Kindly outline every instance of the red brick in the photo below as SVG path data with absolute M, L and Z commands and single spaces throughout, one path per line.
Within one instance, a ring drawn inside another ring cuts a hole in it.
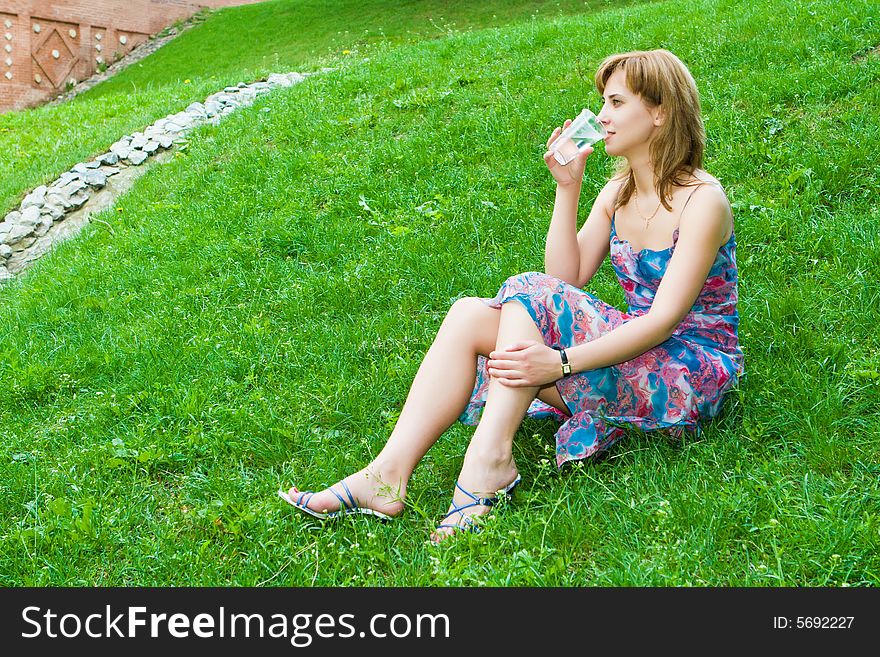
M 67 81 L 71 79 L 78 81 L 89 77 L 96 71 L 99 57 L 108 65 L 175 21 L 190 16 L 204 6 L 215 8 L 254 3 L 260 0 L 0 0 L 0 112 L 34 106 L 65 90 Z

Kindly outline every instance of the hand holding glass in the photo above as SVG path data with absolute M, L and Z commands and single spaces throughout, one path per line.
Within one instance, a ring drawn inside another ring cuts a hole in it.
M 557 138 L 550 146 L 556 161 L 563 165 L 567 165 L 571 161 L 588 147 L 603 139 L 607 136 L 607 132 L 597 118 L 590 110 L 585 108 Z

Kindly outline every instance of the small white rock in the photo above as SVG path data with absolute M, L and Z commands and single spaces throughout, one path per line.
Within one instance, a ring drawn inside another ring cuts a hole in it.
M 64 209 L 62 205 L 58 204 L 48 204 L 42 209 L 42 213 L 44 217 L 46 216 L 50 217 L 53 221 L 57 221 L 61 219 L 64 215 Z
M 292 86 L 292 83 L 285 74 L 270 74 L 267 80 L 268 84 L 286 87 Z
M 22 210 L 35 206 L 38 207 L 42 206 L 45 200 L 45 195 L 47 190 L 47 186 L 40 186 L 25 197 L 20 206 Z
M 107 176 L 103 171 L 97 170 L 92 170 L 83 175 L 83 181 L 91 186 L 99 188 L 105 186 L 106 182 Z
M 51 208 L 54 207 L 59 207 L 63 209 L 69 208 L 70 204 L 64 196 L 60 194 L 48 194 L 46 201 L 46 206 Z
M 120 145 L 114 144 L 111 148 L 111 152 L 117 156 L 117 161 L 127 158 L 133 149 L 128 145 Z
M 69 199 L 74 195 L 86 187 L 86 183 L 79 179 L 77 179 L 70 182 L 62 188 L 60 190 L 61 195 L 66 197 Z
M 14 245 L 33 234 L 35 230 L 35 226 L 33 225 L 17 224 L 9 234 L 4 237 L 0 237 L 0 241 L 10 245 Z
M 79 179 L 79 173 L 71 172 L 70 171 L 63 174 L 54 182 L 53 181 L 52 187 L 57 188 L 63 188 L 71 182 L 75 180 Z
M 33 226 L 39 222 L 40 216 L 40 208 L 36 206 L 30 206 L 23 210 L 20 218 L 17 223 L 20 225 Z
M 143 163 L 148 157 L 148 156 L 144 151 L 140 150 L 132 150 L 127 159 L 134 165 L 139 165 Z
M 77 209 L 86 203 L 88 196 L 84 193 L 80 193 L 71 197 L 69 200 L 73 208 Z
M 45 235 L 53 225 L 53 220 L 49 217 L 42 217 L 38 223 L 35 227 L 35 235 L 39 237 Z

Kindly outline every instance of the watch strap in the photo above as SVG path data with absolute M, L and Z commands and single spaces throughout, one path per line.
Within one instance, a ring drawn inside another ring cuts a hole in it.
M 562 372 L 563 376 L 571 375 L 571 366 L 566 353 L 565 349 L 558 347 L 553 348 L 557 349 L 560 353 L 562 368 Z

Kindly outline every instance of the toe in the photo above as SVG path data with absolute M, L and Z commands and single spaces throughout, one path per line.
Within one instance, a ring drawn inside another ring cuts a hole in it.
M 437 528 L 430 536 L 431 543 L 438 544 L 441 542 L 451 534 L 452 530 L 445 528 Z
M 436 527 L 431 536 L 431 540 L 435 543 L 439 543 L 454 536 L 463 532 L 468 531 L 469 527 L 467 523 L 463 522 L 452 522 L 448 519 L 443 521 L 444 527 Z
M 288 495 L 291 501 L 298 505 L 304 506 L 310 508 L 312 508 L 310 504 L 311 500 L 311 495 L 303 495 L 309 491 L 301 491 L 295 485 L 289 489 Z

